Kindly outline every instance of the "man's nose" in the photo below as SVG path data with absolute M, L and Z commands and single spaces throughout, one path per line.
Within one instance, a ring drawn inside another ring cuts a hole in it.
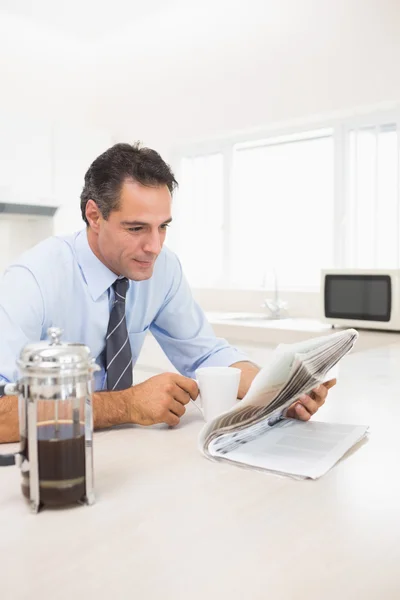
M 160 253 L 162 245 L 161 237 L 160 232 L 156 231 L 153 233 L 154 232 L 150 233 L 149 234 L 143 247 L 144 252 L 153 253 L 151 254 L 157 255 Z

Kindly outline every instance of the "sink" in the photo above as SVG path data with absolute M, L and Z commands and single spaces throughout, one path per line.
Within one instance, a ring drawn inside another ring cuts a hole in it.
M 245 313 L 239 312 L 241 313 L 223 313 L 218 316 L 218 320 L 223 321 L 269 321 L 276 320 L 276 321 L 288 318 L 288 316 L 283 316 L 275 318 L 271 315 L 267 313 Z
M 243 325 L 244 328 L 249 327 L 262 330 L 275 330 L 295 332 L 320 333 L 320 334 L 329 333 L 331 329 L 331 324 L 322 323 L 317 319 L 302 317 L 293 317 L 287 316 L 275 319 L 264 313 L 251 313 L 237 312 L 233 313 L 217 312 L 209 312 L 205 314 L 212 325 L 219 325 L 224 328 L 234 324 Z

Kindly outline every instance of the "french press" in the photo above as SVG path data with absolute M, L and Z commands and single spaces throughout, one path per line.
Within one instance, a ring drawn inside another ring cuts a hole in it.
M 0 455 L 0 465 L 16 464 L 20 467 L 22 478 L 22 491 L 36 514 L 41 506 L 61 505 L 82 502 L 90 505 L 94 503 L 93 462 L 92 375 L 99 368 L 92 359 L 89 348 L 83 344 L 61 342 L 62 329 L 53 327 L 48 329 L 49 341 L 25 345 L 17 362 L 21 376 L 17 382 L 0 386 L 0 395 L 18 395 L 20 440 L 20 451 L 15 455 Z

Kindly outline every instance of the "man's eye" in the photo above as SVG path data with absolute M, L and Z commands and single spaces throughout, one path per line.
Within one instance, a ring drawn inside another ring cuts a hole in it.
M 170 228 L 170 224 L 166 224 L 168 223 L 161 225 L 161 229 L 162 229 L 166 230 L 169 226 Z
M 138 232 L 142 230 L 144 228 L 140 227 L 133 227 L 128 229 L 130 230 L 128 231 L 137 232 Z

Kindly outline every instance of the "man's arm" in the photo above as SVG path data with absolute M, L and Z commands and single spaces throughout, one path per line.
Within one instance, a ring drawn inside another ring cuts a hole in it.
M 101 391 L 93 393 L 93 417 L 95 430 L 130 423 L 148 425 L 158 422 L 163 422 L 162 416 L 174 420 L 178 415 L 168 414 L 163 405 L 163 389 L 157 389 L 161 385 L 171 385 L 167 378 L 172 379 L 171 374 L 164 374 L 150 379 L 129 389 L 116 392 Z M 19 441 L 18 406 L 17 396 L 5 396 L 0 398 L 0 444 Z M 230 366 L 241 368 L 242 374 L 239 389 L 239 398 L 243 398 L 260 368 L 250 362 L 238 362 Z M 188 403 L 190 394 L 194 400 L 197 396 L 197 385 L 191 380 L 174 374 L 174 380 L 179 381 L 181 390 L 185 392 Z M 146 415 L 143 411 L 143 399 L 146 399 Z M 157 397 L 157 405 L 153 406 L 152 397 Z M 186 402 L 185 398 L 182 393 L 182 407 Z M 189 386 L 188 391 L 184 390 L 185 386 Z M 160 414 L 164 408 L 165 414 Z M 175 390 L 175 394 L 180 390 Z
M 94 428 L 98 429 L 130 422 L 131 414 L 130 404 L 132 395 L 129 389 L 118 392 L 107 392 L 95 393 L 93 396 L 93 406 Z M 0 444 L 15 442 L 19 441 L 18 400 L 17 396 L 5 396 L 0 398 Z
M 177 257 L 169 250 L 165 252 L 164 279 L 170 282 L 170 287 L 160 308 L 150 327 L 151 332 L 177 371 L 189 378 L 195 378 L 195 373 L 198 368 L 222 366 L 226 367 L 236 362 L 249 360 L 246 354 L 231 346 L 227 341 L 216 336 L 202 309 L 194 299 Z
M 175 373 L 165 373 L 151 377 L 143 382 L 128 389 L 116 392 L 103 392 L 95 393 L 93 397 L 94 429 L 99 429 L 115 425 L 129 423 L 147 426 L 159 423 L 164 423 L 170 426 L 178 425 L 185 411 L 185 407 L 191 399 L 195 400 L 198 395 L 198 388 L 195 381 Z
M 196 399 L 199 390 L 195 381 L 175 373 L 164 373 L 150 378 L 142 383 L 125 390 L 114 392 L 103 391 L 93 394 L 93 411 L 94 429 L 100 429 L 116 425 L 127 424 L 151 425 L 159 423 L 164 423 L 170 426 L 178 425 L 185 411 L 186 404 L 192 399 Z M 16 396 L 0 397 L 0 444 L 19 441 L 18 406 L 18 401 Z M 60 419 L 62 414 L 62 406 L 60 408 Z
M 10 443 L 19 441 L 19 432 L 18 409 L 18 400 L 17 396 L 5 396 L 0 398 L 0 443 Z

